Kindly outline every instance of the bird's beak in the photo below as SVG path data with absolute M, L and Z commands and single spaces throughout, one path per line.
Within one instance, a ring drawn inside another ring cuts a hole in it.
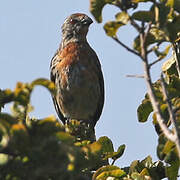
M 93 23 L 92 19 L 88 17 L 86 17 L 82 19 L 82 24 L 85 25 L 89 26 L 89 25 Z

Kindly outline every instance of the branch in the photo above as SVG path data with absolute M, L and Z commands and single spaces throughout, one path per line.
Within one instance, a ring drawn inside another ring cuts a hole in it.
M 112 37 L 114 40 L 127 50 L 132 53 L 140 57 L 140 54 L 135 51 L 127 46 L 123 43 L 116 37 Z
M 135 78 L 144 78 L 144 75 L 126 75 L 126 77 L 129 77 L 132 78 L 130 77 Z
M 149 64 L 149 68 L 150 67 L 155 64 L 162 60 L 162 57 L 159 57 L 158 59 L 153 62 Z
M 168 93 L 166 89 L 166 86 L 165 81 L 163 76 L 163 72 L 161 75 L 161 83 L 163 94 L 165 98 L 165 100 L 168 106 L 168 110 L 171 122 L 173 125 L 175 129 L 174 134 L 176 137 L 176 138 L 175 142 L 177 146 L 178 152 L 179 158 L 180 156 L 180 143 L 178 131 L 178 125 L 177 125 L 175 116 L 174 111 L 173 111 L 171 102 L 168 97 Z
M 6 148 L 7 149 L 2 149 L 1 148 L 0 153 L 8 155 L 14 157 L 18 156 L 19 154 L 16 153 L 11 151 L 10 150 Z
M 142 30 L 140 26 L 130 17 L 130 22 L 133 27 L 140 33 Z
M 166 137 L 170 140 L 174 142 L 176 141 L 176 137 L 168 128 L 164 122 L 164 120 L 162 116 L 159 104 L 156 98 L 155 93 L 153 87 L 152 78 L 151 80 L 150 70 L 148 62 L 147 51 L 145 46 L 145 42 L 147 37 L 147 34 L 146 37 L 144 32 L 142 32 L 140 33 L 140 37 L 141 55 L 141 59 L 143 60 L 144 70 L 144 74 L 147 85 L 148 93 L 153 109 L 157 117 L 157 119 L 158 123 Z
M 150 73 L 149 68 L 149 66 L 147 60 L 146 58 L 144 62 L 145 78 L 147 85 L 148 90 L 148 94 L 150 98 L 153 109 L 156 114 L 158 123 L 166 137 L 173 142 L 177 141 L 176 140 L 176 138 L 174 134 L 169 130 L 167 126 L 164 122 L 164 120 L 162 116 L 159 104 L 155 96 L 155 93 L 153 89 L 153 86 Z

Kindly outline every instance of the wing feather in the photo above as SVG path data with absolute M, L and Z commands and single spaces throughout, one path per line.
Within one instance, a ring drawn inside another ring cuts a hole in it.
M 56 64 L 60 62 L 62 60 L 60 60 L 58 55 L 58 51 L 57 51 L 51 61 L 50 68 L 50 77 L 51 81 L 55 83 L 56 84 L 57 73 L 56 68 Z M 66 119 L 63 115 L 61 111 L 60 106 L 58 102 L 57 96 L 52 95 L 52 97 L 55 108 L 56 111 L 58 116 L 63 123 L 65 124 L 66 120 Z

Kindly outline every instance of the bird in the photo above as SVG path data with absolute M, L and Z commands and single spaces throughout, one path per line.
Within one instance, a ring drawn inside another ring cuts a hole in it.
M 89 44 L 87 40 L 87 34 L 90 26 L 93 22 L 93 20 L 85 14 L 81 13 L 75 13 L 66 18 L 61 28 L 62 33 L 62 37 L 60 45 L 58 49 L 52 59 L 50 65 L 50 78 L 52 82 L 54 82 L 57 91 L 53 98 L 55 109 L 60 120 L 65 124 L 73 119 L 87 124 L 91 127 L 94 128 L 102 113 L 103 108 L 104 104 L 104 80 L 100 62 L 96 53 Z

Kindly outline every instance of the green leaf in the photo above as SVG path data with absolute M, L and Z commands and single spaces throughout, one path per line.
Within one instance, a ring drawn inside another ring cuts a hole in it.
M 169 140 L 165 143 L 163 150 L 163 153 L 166 154 L 168 154 L 172 149 L 173 148 L 175 147 L 175 144 Z
M 92 180 L 105 180 L 109 177 L 113 177 L 118 178 L 122 177 L 126 175 L 126 173 L 118 167 L 117 166 L 107 165 L 109 166 L 102 167 L 97 170 L 94 174 L 92 178 Z
M 18 82 L 16 85 L 16 87 L 14 91 L 14 101 L 18 102 L 17 103 L 16 105 L 20 105 L 19 104 L 25 107 L 26 107 L 30 100 L 30 95 L 32 90 L 31 86 L 27 83 Z
M 154 4 L 151 8 L 151 12 L 154 12 L 156 15 L 157 16 L 156 19 L 157 22 L 156 22 L 158 26 L 159 27 L 163 29 L 164 29 L 164 28 L 166 25 L 168 18 L 168 16 L 170 12 L 170 7 L 166 6 L 165 7 L 165 3 L 158 3 Z
M 108 137 L 104 136 L 102 137 L 100 137 L 97 142 L 100 144 L 101 144 L 103 152 L 105 153 L 108 152 L 114 152 L 113 143 L 112 142 Z
M 149 33 L 148 33 L 145 45 L 147 47 L 152 44 L 156 43 L 156 40 L 153 34 Z M 133 44 L 133 48 L 139 52 L 140 52 L 141 49 L 140 44 L 140 38 L 138 35 L 134 40 Z
M 116 34 L 119 28 L 120 27 L 124 25 L 122 22 L 114 21 L 110 21 L 108 22 L 104 25 L 104 29 L 107 35 L 111 37 L 114 37 Z
M 144 99 L 138 108 L 137 111 L 138 118 L 139 122 L 146 122 L 151 112 L 153 111 L 151 103 L 149 99 Z
M 144 168 L 140 173 L 141 176 L 149 176 L 149 173 L 147 168 Z
M 34 89 L 34 86 L 39 85 L 44 87 L 48 89 L 51 93 L 55 93 L 55 86 L 53 82 L 47 79 L 43 78 L 41 78 L 34 80 L 31 84 L 31 85 Z
M 147 168 L 151 168 L 152 166 L 153 165 L 151 156 L 148 156 L 143 160 L 140 162 Z
M 107 152 L 104 158 L 104 160 L 109 159 L 107 158 L 112 158 L 114 161 L 121 157 L 123 154 L 125 149 L 125 145 L 124 144 L 122 145 L 118 148 L 117 152 Z
M 176 71 L 176 61 L 174 56 L 172 56 L 172 57 L 163 63 L 162 67 L 162 71 L 169 75 L 174 74 Z
M 172 88 L 176 89 L 177 93 L 177 96 L 180 96 L 180 81 L 179 77 L 175 75 L 171 75 L 170 77 L 169 75 L 169 87 Z
M 176 162 L 175 160 L 173 164 L 170 165 L 172 166 L 167 167 L 166 170 L 167 175 L 170 180 L 177 180 L 179 168 L 180 164 L 178 160 L 176 160 Z
M 56 135 L 56 137 L 60 140 L 64 142 L 72 142 L 76 139 L 74 137 L 69 134 L 70 133 L 59 131 L 61 132 L 57 132 Z
M 101 23 L 102 21 L 102 13 L 103 7 L 107 4 L 113 4 L 111 3 L 115 0 L 90 0 L 90 11 L 98 23 Z
M 175 0 L 174 3 L 174 8 L 179 14 L 180 12 L 180 1 L 179 0 Z
M 9 158 L 8 155 L 0 153 L 0 166 L 1 166 L 7 163 Z
M 12 124 L 17 123 L 17 119 L 10 115 L 11 114 L 5 113 L 0 113 L 0 121 L 4 121 L 3 120 L 7 122 L 5 123 Z
M 134 172 L 140 172 L 144 169 L 144 165 L 138 160 L 134 160 L 131 164 L 130 166 L 129 173 L 130 174 L 132 174 Z
M 165 58 L 168 54 L 171 47 L 171 45 L 168 45 L 165 49 L 165 50 L 161 52 L 156 49 L 154 52 L 155 52 L 156 56 L 160 59 L 161 59 Z
M 156 42 L 161 43 L 159 42 L 169 41 L 168 37 L 165 31 L 163 31 L 163 30 L 156 27 L 152 27 L 150 30 L 150 35 L 151 33 L 154 37 Z
M 135 172 L 131 174 L 131 176 L 133 179 L 134 180 L 144 180 L 144 179 L 143 175 L 140 174 L 136 172 Z
M 174 0 L 167 0 L 166 5 L 166 6 L 173 7 L 174 5 Z
M 168 21 L 166 26 L 166 30 L 168 31 L 170 41 L 173 42 L 178 38 L 178 35 L 177 35 L 180 31 L 180 15 L 178 15 L 174 17 L 172 21 Z
M 9 89 L 1 90 L 0 88 L 0 111 L 1 113 L 1 108 L 4 107 L 5 104 L 10 102 L 13 101 L 14 97 L 14 93 Z
M 144 22 L 150 22 L 154 20 L 154 16 L 153 12 L 149 11 L 138 11 L 134 13 L 133 14 L 131 17 L 132 18 L 139 21 Z
M 125 148 L 125 144 L 124 144 L 120 146 L 115 154 L 112 158 L 114 160 L 118 159 L 119 158 L 123 155 Z
M 123 23 L 124 25 L 128 23 L 129 19 L 129 17 L 128 13 L 127 13 L 124 11 L 121 12 L 117 14 L 116 15 L 116 21 Z

